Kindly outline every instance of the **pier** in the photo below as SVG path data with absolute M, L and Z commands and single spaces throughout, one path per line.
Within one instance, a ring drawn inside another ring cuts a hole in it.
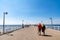
M 22 28 L 18 30 L 11 33 L 3 34 L 5 35 L 0 36 L 0 40 L 60 40 L 60 31 L 52 29 L 47 28 L 46 30 L 46 34 L 47 35 L 43 36 L 43 32 L 40 36 L 38 33 L 38 30 L 36 26 L 32 26 L 28 27 Z

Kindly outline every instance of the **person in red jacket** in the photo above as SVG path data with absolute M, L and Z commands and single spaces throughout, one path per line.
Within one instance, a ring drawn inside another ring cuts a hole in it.
M 39 35 L 41 35 L 42 27 L 43 27 L 41 23 L 38 24 L 38 29 Z

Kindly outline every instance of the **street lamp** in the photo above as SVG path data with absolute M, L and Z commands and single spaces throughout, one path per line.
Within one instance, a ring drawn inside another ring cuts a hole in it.
M 51 22 L 51 26 L 53 23 L 53 22 L 52 18 L 50 18 Z
M 52 17 L 50 18 L 51 22 L 51 26 L 53 26 L 53 22 Z M 52 27 L 51 27 L 52 29 L 54 28 Z
M 4 12 L 3 15 L 3 35 L 5 33 L 4 29 L 5 31 L 5 26 L 4 28 L 5 24 L 5 15 L 9 14 L 7 13 L 9 12 Z

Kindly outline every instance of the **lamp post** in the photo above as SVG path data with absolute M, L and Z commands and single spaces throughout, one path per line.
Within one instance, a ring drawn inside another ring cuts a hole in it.
M 52 25 L 53 23 L 53 22 L 52 18 L 50 18 L 51 22 Z
M 53 22 L 52 17 L 50 18 L 51 22 L 51 26 L 53 26 Z M 52 27 L 51 27 L 52 29 L 54 28 Z
M 5 33 L 4 29 L 5 31 L 5 26 L 4 28 L 5 24 L 5 15 L 9 14 L 7 13 L 9 12 L 4 12 L 3 15 L 3 35 Z

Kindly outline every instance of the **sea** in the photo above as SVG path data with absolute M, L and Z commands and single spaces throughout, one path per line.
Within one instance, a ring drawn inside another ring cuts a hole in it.
M 5 34 L 7 32 L 13 31 L 19 29 L 23 28 L 22 27 L 22 25 L 6 25 L 4 26 L 4 30 Z M 46 28 L 48 28 L 60 31 L 60 24 L 52 24 L 54 25 L 49 24 L 45 24 Z M 0 32 L 3 32 L 3 25 L 0 25 Z

